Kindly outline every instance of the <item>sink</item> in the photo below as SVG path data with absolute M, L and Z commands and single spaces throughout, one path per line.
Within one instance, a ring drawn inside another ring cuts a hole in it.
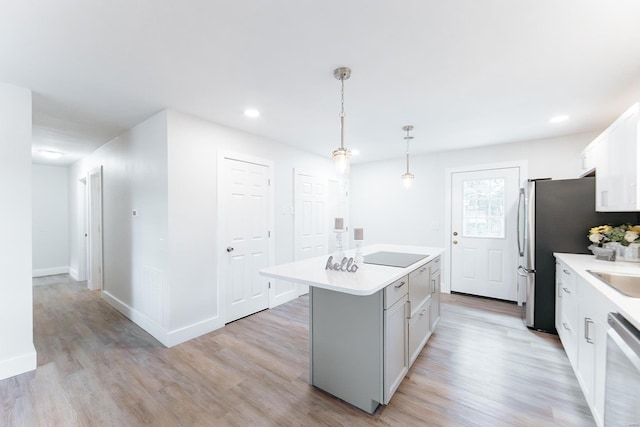
M 640 298 L 640 276 L 610 273 L 587 270 L 589 273 L 617 291 L 627 296 L 635 298 Z

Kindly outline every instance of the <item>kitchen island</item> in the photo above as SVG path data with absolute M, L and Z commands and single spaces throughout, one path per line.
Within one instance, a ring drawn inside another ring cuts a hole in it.
M 441 248 L 393 245 L 372 245 L 364 248 L 365 260 L 378 264 L 361 264 L 355 273 L 325 269 L 329 255 L 261 269 L 260 274 L 270 277 L 309 285 L 310 363 L 310 383 L 315 386 L 369 413 L 373 413 L 380 404 L 387 404 L 431 335 L 439 318 L 440 268 L 440 256 L 445 250 Z M 397 266 L 384 265 L 386 258 Z M 402 259 L 412 263 L 406 265 L 396 261 Z M 353 257 L 353 251 L 347 251 L 347 257 Z

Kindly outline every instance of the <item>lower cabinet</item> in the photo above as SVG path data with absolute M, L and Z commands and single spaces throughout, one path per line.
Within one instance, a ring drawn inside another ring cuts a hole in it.
M 440 289 L 441 285 L 440 276 L 440 268 L 441 258 L 437 257 L 415 271 L 409 275 L 409 299 L 411 310 L 408 323 L 409 331 L 409 367 L 414 363 L 434 330 L 437 323 L 440 317 Z
M 576 373 L 586 399 L 590 406 L 593 414 L 599 425 L 603 425 L 604 416 L 606 360 L 607 334 L 608 327 L 607 320 L 608 313 L 617 311 L 614 305 L 586 281 L 581 282 L 579 278 L 579 307 L 578 344 L 577 348 L 578 358 L 578 369 Z
M 439 256 L 435 271 L 433 261 L 421 266 L 409 274 L 397 280 L 373 295 L 359 296 L 312 287 L 310 289 L 310 383 L 369 413 L 373 413 L 379 404 L 388 404 L 397 389 L 428 340 L 439 317 Z
M 607 332 L 607 316 L 609 312 L 616 311 L 615 306 L 587 281 L 582 278 L 565 264 L 559 261 L 556 265 L 556 327 L 564 348 L 570 361 L 587 402 L 598 425 L 602 427 L 604 418 L 604 399 L 606 364 Z
M 432 288 L 431 299 L 430 322 L 430 328 L 432 332 L 435 328 L 440 318 L 440 304 L 441 282 L 441 275 L 439 267 L 440 262 L 440 258 L 437 258 L 437 270 L 431 272 L 431 282 Z
M 569 360 L 574 370 L 577 368 L 577 334 L 578 314 L 578 305 L 576 291 L 576 273 L 562 262 L 557 262 L 556 281 L 556 329 L 565 349 Z
M 430 327 L 431 319 L 431 306 L 432 300 L 430 297 L 417 309 L 415 314 L 412 315 L 408 322 L 409 334 L 409 367 L 414 363 L 430 336 L 432 331 Z
M 407 306 L 408 296 L 405 294 L 401 299 L 396 302 L 389 308 L 385 309 L 384 320 L 384 404 L 387 404 L 408 372 L 409 363 L 407 351 L 409 338 L 407 318 Z

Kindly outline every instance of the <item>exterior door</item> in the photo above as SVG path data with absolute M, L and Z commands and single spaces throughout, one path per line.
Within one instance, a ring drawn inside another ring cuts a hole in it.
M 517 167 L 503 168 L 452 173 L 451 266 L 451 290 L 459 292 L 511 301 L 517 301 L 517 205 L 521 170 Z
M 260 269 L 269 265 L 270 235 L 269 227 L 270 209 L 269 193 L 270 175 L 269 166 L 227 158 L 224 158 L 222 167 L 223 193 L 219 196 L 223 198 L 222 219 L 225 247 L 220 249 L 227 253 L 226 272 L 226 311 L 225 324 L 264 309 L 269 307 L 269 280 L 257 273 Z

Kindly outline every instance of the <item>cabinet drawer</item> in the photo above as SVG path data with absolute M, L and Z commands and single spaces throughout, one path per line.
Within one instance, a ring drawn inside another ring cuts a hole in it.
M 558 267 L 559 271 L 556 278 L 560 281 L 561 285 L 561 289 L 563 289 L 565 293 L 570 294 L 575 294 L 575 289 L 576 277 L 574 272 L 563 263 L 559 263 Z
M 577 352 L 578 348 L 577 331 L 564 314 L 563 314 L 561 318 L 560 327 L 558 330 L 558 334 L 562 343 L 568 358 L 574 370 L 577 368 Z
M 439 256 L 433 260 L 429 263 L 429 265 L 431 269 L 431 274 L 440 271 L 441 259 L 441 257 Z
M 409 274 L 409 299 L 412 305 L 412 316 L 427 299 L 431 295 L 432 287 L 430 280 L 430 273 L 429 264 L 425 264 Z
M 418 307 L 416 314 L 412 316 L 409 322 L 409 366 L 411 366 L 418 356 L 426 343 L 431 334 L 430 325 L 430 313 L 432 300 L 428 299 L 425 303 Z
M 387 309 L 391 307 L 395 302 L 408 293 L 408 276 L 404 276 L 387 286 L 384 291 L 384 308 Z

